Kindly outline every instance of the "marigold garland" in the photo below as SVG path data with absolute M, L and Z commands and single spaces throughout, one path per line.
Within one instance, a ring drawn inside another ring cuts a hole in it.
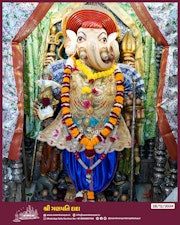
M 89 139 L 84 135 L 86 134 L 81 133 L 76 125 L 73 121 L 72 116 L 70 110 L 70 79 L 72 71 L 72 68 L 68 67 L 66 67 L 64 71 L 64 75 L 63 75 L 61 95 L 62 109 L 62 118 L 68 129 L 73 138 L 77 138 L 75 139 L 79 141 L 79 143 L 85 146 L 86 150 L 94 152 L 94 146 L 101 142 L 105 140 L 109 134 L 110 134 L 117 124 L 119 116 L 120 116 L 121 110 L 123 108 L 123 104 L 124 80 L 123 74 L 119 72 L 114 72 L 114 67 L 109 70 L 112 73 L 105 71 L 105 75 L 106 76 L 103 76 L 101 71 L 101 77 L 103 77 L 107 76 L 107 74 L 110 75 L 113 73 L 115 74 L 116 86 L 116 94 L 112 110 L 111 110 L 108 122 L 106 123 L 104 127 L 101 131 L 99 135 L 96 136 L 91 139 Z M 84 74 L 87 75 L 88 79 L 97 79 L 98 76 L 97 73 L 95 77 L 90 77 L 94 75 L 93 74 L 93 73 L 89 75 L 88 74 Z M 79 61 L 77 59 L 77 65 Z
M 115 69 L 116 65 L 114 63 L 110 69 L 100 72 L 92 72 L 92 70 L 85 65 L 79 60 L 76 60 L 76 65 L 80 71 L 82 71 L 85 76 L 87 76 L 88 80 L 91 81 L 89 80 L 94 80 L 105 77 L 112 75 Z

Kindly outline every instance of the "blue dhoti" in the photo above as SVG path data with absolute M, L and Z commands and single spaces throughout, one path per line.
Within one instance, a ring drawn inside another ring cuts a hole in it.
M 63 160 L 64 168 L 68 173 L 71 179 L 77 190 L 78 191 L 85 190 L 94 191 L 96 194 L 102 191 L 107 188 L 111 181 L 113 177 L 116 170 L 117 164 L 117 154 L 116 152 L 108 153 L 101 163 L 94 168 L 91 173 L 92 177 L 91 183 L 87 182 L 86 177 L 87 172 L 85 168 L 79 163 L 72 152 L 67 152 L 69 151 L 65 150 L 63 152 Z M 88 159 L 85 154 L 84 152 L 80 152 L 79 155 L 82 160 L 88 167 L 88 168 L 93 164 L 100 158 L 101 154 L 96 154 L 94 158 L 92 159 Z

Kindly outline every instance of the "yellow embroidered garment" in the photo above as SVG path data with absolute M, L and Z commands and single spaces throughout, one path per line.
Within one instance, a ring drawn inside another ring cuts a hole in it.
M 78 126 L 79 131 L 83 132 L 90 139 L 94 136 L 98 135 L 103 128 L 108 119 L 111 110 L 113 106 L 114 101 L 116 94 L 116 83 L 115 79 L 113 75 L 100 79 L 95 80 L 93 83 L 89 82 L 81 72 L 77 71 L 72 73 L 70 97 L 70 108 L 74 123 Z M 62 122 L 62 117 L 61 112 L 56 118 L 47 128 L 42 131 L 38 137 L 38 140 L 42 141 L 46 141 L 49 145 L 54 146 L 60 149 L 66 149 L 69 151 L 73 151 L 73 149 L 80 151 L 84 151 L 84 148 L 77 140 L 73 138 L 70 141 L 68 131 L 66 126 Z M 119 125 L 115 135 L 115 140 L 111 147 L 110 151 L 120 151 L 126 148 L 131 147 L 131 139 L 129 131 L 126 125 L 122 116 L 121 116 Z M 98 154 L 102 152 L 108 147 L 108 143 L 111 143 L 109 138 L 113 134 L 110 134 L 106 141 L 100 143 L 95 146 L 95 150 Z M 88 90 L 87 92 L 82 90 Z

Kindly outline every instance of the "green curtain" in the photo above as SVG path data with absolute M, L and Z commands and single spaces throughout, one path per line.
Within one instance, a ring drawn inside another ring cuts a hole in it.
M 129 3 L 119 3 L 120 6 L 130 15 L 137 25 L 139 27 L 141 34 L 143 46 L 143 51 L 144 71 L 143 78 L 145 86 L 145 114 L 144 129 L 144 133 L 143 131 L 144 136 L 143 139 L 146 140 L 156 137 L 156 105 L 157 83 L 156 62 L 156 56 L 155 41 L 146 30 L 142 24 L 132 8 Z
M 144 46 L 144 65 L 145 75 L 144 79 L 146 96 L 145 107 L 145 114 L 144 133 L 144 139 L 146 140 L 151 138 L 156 137 L 156 104 L 157 84 L 156 65 L 155 41 L 152 38 L 147 35 L 145 36 L 144 37 L 145 41 Z
M 44 50 L 45 48 L 46 39 L 49 27 L 49 22 L 50 22 L 49 18 L 55 13 L 60 11 L 66 8 L 70 3 L 54 3 L 51 8 L 43 19 L 38 25 L 34 31 L 29 35 L 23 44 L 24 46 L 24 53 L 25 57 L 24 66 L 24 104 L 25 120 L 25 124 L 26 136 L 31 138 L 35 138 L 38 134 L 41 129 L 41 121 L 35 119 L 33 115 L 33 103 L 36 98 L 37 98 L 38 92 L 38 87 L 35 83 L 36 80 L 40 79 L 43 71 Z
M 155 41 L 145 29 L 141 22 L 139 20 L 129 3 L 119 3 L 120 7 L 126 11 L 131 17 L 135 22 L 139 28 L 140 29 L 143 47 L 143 77 L 145 88 L 144 104 L 145 108 L 145 118 L 143 126 L 143 135 L 142 139 L 144 144 L 144 141 L 154 137 L 156 137 L 156 125 L 157 127 L 156 118 L 156 102 L 157 84 L 156 61 L 155 62 L 156 56 Z M 126 174 L 126 175 L 130 180 L 131 171 L 130 160 L 131 149 L 125 149 L 123 152 L 123 160 L 120 160 L 119 163 L 118 169 L 121 173 Z M 139 172 L 140 167 L 140 163 L 135 163 L 135 174 L 138 174 Z

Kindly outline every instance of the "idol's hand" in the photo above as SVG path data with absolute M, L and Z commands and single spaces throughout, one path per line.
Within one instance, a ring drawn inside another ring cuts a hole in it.
M 34 118 L 38 120 L 39 119 L 38 114 L 38 110 L 40 106 L 40 102 L 39 104 L 38 100 L 35 100 L 33 104 L 33 115 L 36 117 Z
M 44 62 L 44 66 L 47 66 L 56 60 L 55 59 L 56 54 L 52 52 L 50 52 L 46 54 L 46 57 Z

